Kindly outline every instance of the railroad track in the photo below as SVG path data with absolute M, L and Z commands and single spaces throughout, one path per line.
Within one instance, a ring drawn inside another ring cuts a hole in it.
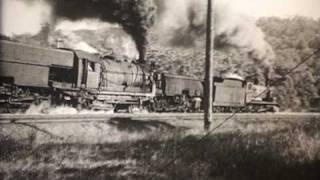
M 52 123 L 75 122 L 90 122 L 107 121 L 116 119 L 118 120 L 125 119 L 145 121 L 203 121 L 203 113 L 160 113 L 138 114 L 125 114 L 119 113 L 121 114 L 74 114 L 52 115 L 41 114 L 39 115 L 30 115 L 8 114 L 0 114 L 0 124 L 21 123 Z M 251 113 L 240 113 L 233 116 L 232 119 L 236 121 L 254 122 L 257 121 L 294 121 L 316 119 L 320 119 L 320 113 L 264 113 L 266 114 L 258 113 L 253 114 Z M 233 114 L 219 113 L 213 115 L 213 121 L 222 121 L 227 118 Z
M 188 133 L 203 134 L 203 113 L 151 113 L 149 114 L 86 114 L 64 115 L 28 115 L 0 114 L 0 137 L 9 137 L 18 142 L 25 142 L 26 139 L 30 139 L 30 134 L 37 136 L 37 143 L 46 143 L 61 142 L 62 139 L 65 142 L 97 143 L 108 142 L 122 142 L 122 138 L 131 139 L 147 136 L 146 132 L 154 132 L 170 130 L 169 132 L 176 132 L 171 130 L 175 130 Z M 214 114 L 210 133 L 242 132 L 247 133 L 255 132 L 259 133 L 272 130 L 276 128 L 289 128 L 297 124 L 311 123 L 315 120 L 320 120 L 320 113 L 268 113 L 266 114 L 235 114 L 231 119 L 227 120 L 232 114 Z

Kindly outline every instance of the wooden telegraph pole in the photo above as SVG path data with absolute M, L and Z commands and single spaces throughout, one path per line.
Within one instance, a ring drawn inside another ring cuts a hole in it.
M 204 85 L 205 83 L 204 100 L 204 129 L 209 131 L 211 123 L 212 119 L 213 95 L 213 64 L 214 44 L 214 14 L 213 10 L 214 4 L 214 0 L 208 0 L 207 15 L 207 19 L 206 40 L 206 52 L 205 73 L 205 80 Z

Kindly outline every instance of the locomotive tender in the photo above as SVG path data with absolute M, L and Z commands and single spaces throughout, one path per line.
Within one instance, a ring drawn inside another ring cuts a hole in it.
M 202 111 L 203 87 L 203 81 L 198 79 L 159 72 L 155 72 L 153 68 L 133 63 L 118 61 L 110 56 L 101 57 L 97 55 L 84 52 L 67 49 L 56 49 L 36 47 L 10 41 L 0 40 L 0 107 L 4 110 L 14 107 L 27 107 L 33 103 L 39 103 L 43 101 L 47 101 L 54 105 L 68 104 L 78 108 L 82 108 L 98 110 L 106 110 L 111 109 L 117 112 L 123 110 L 132 112 L 134 108 L 145 109 L 158 112 L 198 112 Z M 237 76 L 223 77 L 214 77 L 214 112 L 230 112 L 234 111 L 249 112 L 269 111 L 278 104 L 271 98 L 270 87 L 256 85 Z M 262 93 L 262 98 L 256 96 Z

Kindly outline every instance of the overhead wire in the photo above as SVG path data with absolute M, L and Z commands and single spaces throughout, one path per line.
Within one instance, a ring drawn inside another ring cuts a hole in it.
M 234 111 L 231 115 L 226 118 L 221 122 L 218 124 L 213 128 L 211 130 L 207 131 L 207 133 L 200 138 L 199 137 L 198 142 L 200 142 L 204 140 L 208 137 L 215 131 L 221 127 L 239 113 L 241 113 L 240 112 L 239 108 L 238 110 Z M 303 58 L 301 62 L 300 62 L 288 71 L 287 72 L 285 75 L 282 75 L 285 77 L 292 73 L 296 69 L 306 62 L 312 57 L 317 54 L 320 53 L 320 48 L 318 49 L 309 55 Z M 177 155 L 174 159 L 172 159 L 159 169 L 161 170 L 165 170 L 165 169 L 170 167 L 176 160 L 182 157 L 186 153 L 178 153 L 178 157 Z M 252 98 L 248 103 L 252 102 L 255 99 L 261 96 L 269 91 L 269 88 L 266 88 L 266 89 L 257 95 Z

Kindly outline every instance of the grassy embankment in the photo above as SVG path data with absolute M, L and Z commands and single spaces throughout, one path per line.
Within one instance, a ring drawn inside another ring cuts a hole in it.
M 98 140 L 80 139 L 76 141 L 56 138 L 52 135 L 43 135 L 57 140 L 48 141 L 41 140 L 41 132 L 29 131 L 25 139 L 21 138 L 17 140 L 6 134 L 6 130 L 2 126 L 0 141 L 1 145 L 0 158 L 0 179 L 224 179 L 228 180 L 239 179 L 319 179 L 320 159 L 320 122 L 315 119 L 308 121 L 301 121 L 301 123 L 294 123 L 284 127 L 276 127 L 257 130 L 259 125 L 249 131 L 243 130 L 228 131 L 216 133 L 200 141 L 201 133 L 190 134 L 187 129 L 175 127 L 166 123 L 156 122 L 141 122 L 137 121 L 129 122 L 115 121 L 108 123 L 74 126 L 76 132 L 82 133 L 81 127 L 84 129 L 93 128 L 100 131 L 108 130 L 111 134 L 99 134 L 105 137 Z M 60 131 L 57 137 L 64 135 Z M 84 136 L 90 136 L 89 132 Z M 53 126 L 52 130 L 58 128 Z

